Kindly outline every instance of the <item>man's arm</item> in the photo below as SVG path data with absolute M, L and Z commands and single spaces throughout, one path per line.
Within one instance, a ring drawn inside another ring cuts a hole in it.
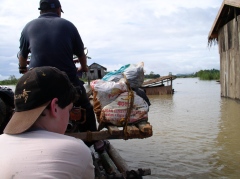
M 25 58 L 20 54 L 18 54 L 19 64 L 19 73 L 22 73 L 23 74 L 27 72 L 27 58 Z
M 81 65 L 78 69 L 78 71 L 87 72 L 88 71 L 87 64 L 86 55 L 85 54 L 79 57 L 78 55 L 78 59 Z

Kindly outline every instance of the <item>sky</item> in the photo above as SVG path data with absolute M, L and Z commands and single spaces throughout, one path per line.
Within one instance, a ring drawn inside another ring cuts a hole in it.
M 174 75 L 179 74 L 194 73 L 200 70 L 211 69 L 220 69 L 220 57 L 218 51 L 218 44 L 208 48 L 208 36 L 223 0 L 129 0 L 60 0 L 63 11 L 62 18 L 69 20 L 77 27 L 84 44 L 88 49 L 88 56 L 92 57 L 88 60 L 87 64 L 97 63 L 107 68 L 107 72 L 117 70 L 122 66 L 128 64 L 137 64 L 144 61 L 144 70 L 146 74 L 154 73 L 165 77 L 170 72 Z M 39 17 L 39 0 L 16 0 L 12 1 L 6 0 L 0 0 L 1 4 L 0 9 L 0 80 L 8 79 L 11 74 L 18 78 L 22 76 L 18 71 L 18 63 L 17 54 L 19 50 L 19 40 L 22 30 L 27 22 Z

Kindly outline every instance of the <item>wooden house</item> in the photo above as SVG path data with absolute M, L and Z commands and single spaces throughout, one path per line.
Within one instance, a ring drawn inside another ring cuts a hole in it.
M 218 43 L 220 58 L 220 74 L 221 92 L 221 96 L 236 99 L 240 99 L 240 0 L 224 0 L 219 10 L 208 36 L 208 42 L 210 47 L 214 43 Z
M 102 79 L 102 77 L 106 74 L 107 70 L 108 69 L 96 63 L 94 63 L 92 64 L 89 66 L 88 65 L 88 70 L 87 75 L 90 81 L 91 80 Z

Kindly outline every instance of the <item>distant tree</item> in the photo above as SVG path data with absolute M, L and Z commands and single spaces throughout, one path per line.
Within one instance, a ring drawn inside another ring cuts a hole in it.
M 195 75 L 195 77 L 199 77 L 201 81 L 202 80 L 219 80 L 220 78 L 220 71 L 215 69 L 210 69 L 212 70 L 201 70 L 195 73 L 194 77 Z
M 10 75 L 9 80 L 17 80 L 15 76 L 16 75 Z
M 18 80 L 14 75 L 10 75 L 10 77 L 6 80 L 4 80 L 0 81 L 0 85 L 12 85 L 16 84 Z
M 154 74 L 153 70 L 152 72 L 151 70 L 150 74 L 148 74 L 144 75 L 145 78 L 152 79 L 159 78 L 161 76 L 158 74 Z

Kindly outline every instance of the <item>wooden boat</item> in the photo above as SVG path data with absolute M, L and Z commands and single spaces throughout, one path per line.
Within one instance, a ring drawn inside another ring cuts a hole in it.
M 94 145 L 94 151 L 92 147 L 91 150 L 92 148 L 93 159 L 95 167 L 95 179 L 124 179 L 135 179 L 142 178 L 142 176 L 150 175 L 151 174 L 151 170 L 150 169 L 146 169 L 130 170 L 129 167 L 119 154 L 117 150 L 108 142 L 110 141 L 99 141 L 97 145 Z
M 109 125 L 106 130 L 94 132 L 87 131 L 89 132 L 73 133 L 66 133 L 66 135 L 72 136 L 83 140 L 88 142 L 97 141 L 94 145 L 90 147 L 92 154 L 95 167 L 95 179 L 109 179 L 107 178 L 114 179 L 124 179 L 122 178 L 132 179 L 141 178 L 142 176 L 151 175 L 151 171 L 149 168 L 145 169 L 141 168 L 137 170 L 130 169 L 130 168 L 123 159 L 115 148 L 110 144 L 109 139 L 124 139 L 124 140 L 140 138 L 141 139 L 153 136 L 152 135 L 152 127 L 147 121 L 143 121 L 138 123 L 129 125 L 122 129 L 118 127 Z M 100 141 L 100 147 L 99 143 Z

